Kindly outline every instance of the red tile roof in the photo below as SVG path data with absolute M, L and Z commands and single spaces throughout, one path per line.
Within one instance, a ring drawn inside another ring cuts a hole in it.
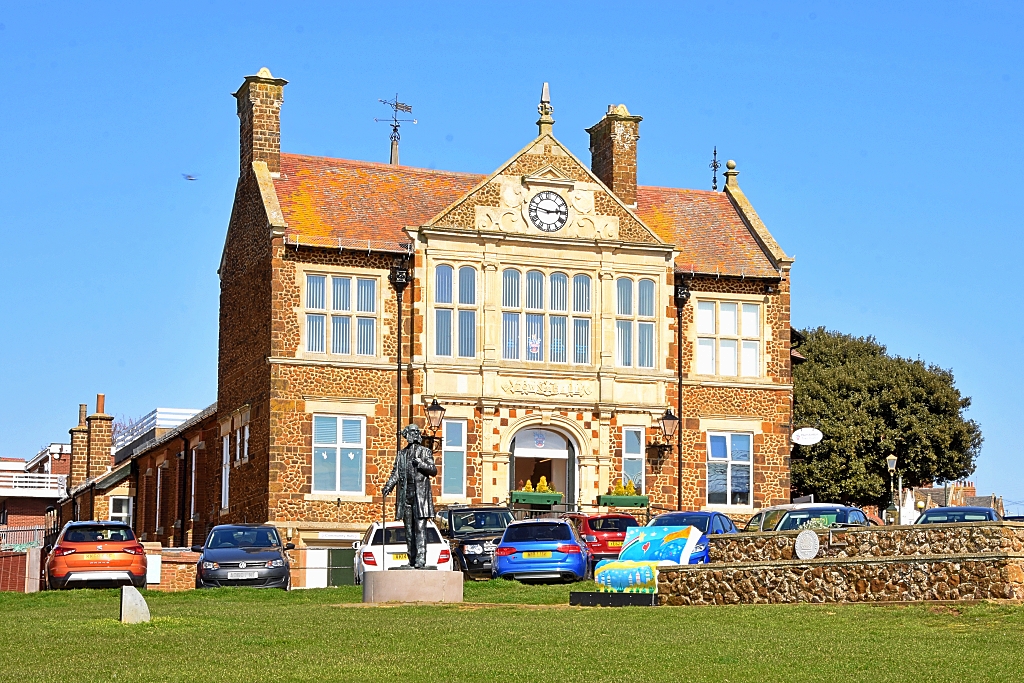
M 281 154 L 281 176 L 274 183 L 287 225 L 287 237 L 305 244 L 353 247 L 365 245 L 378 249 L 402 250 L 409 239 L 403 227 L 423 225 L 486 178 L 482 175 L 397 166 L 386 164 L 290 154 Z M 638 216 L 667 243 L 676 245 L 682 254 L 676 260 L 677 270 L 754 277 L 778 277 L 775 269 L 726 195 L 719 192 L 640 186 L 638 190 Z
M 676 270 L 758 277 L 778 277 L 778 273 L 725 192 L 643 186 L 639 186 L 637 214 L 663 241 L 675 245 L 681 253 L 676 259 Z

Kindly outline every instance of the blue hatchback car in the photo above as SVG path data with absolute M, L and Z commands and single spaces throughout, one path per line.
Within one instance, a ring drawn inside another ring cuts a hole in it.
M 555 519 L 537 519 L 513 522 L 506 529 L 501 540 L 495 549 L 492 567 L 492 578 L 506 578 L 518 580 L 549 580 L 578 581 L 587 578 L 590 561 L 590 555 L 585 543 L 579 539 L 573 528 L 567 521 Z

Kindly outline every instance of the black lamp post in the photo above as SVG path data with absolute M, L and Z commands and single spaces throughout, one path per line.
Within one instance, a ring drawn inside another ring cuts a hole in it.
M 411 278 L 407 257 L 395 258 L 390 271 L 389 280 L 396 293 L 397 299 L 397 391 L 396 418 L 396 453 L 401 450 L 402 383 L 402 313 L 403 291 L 410 282 Z
M 887 511 L 892 521 L 898 524 L 900 523 L 899 514 L 899 509 L 896 504 L 894 496 L 894 480 L 895 472 L 898 460 L 897 456 L 891 454 L 885 458 L 890 477 L 890 504 Z
M 683 463 L 682 430 L 678 430 L 679 422 L 683 414 L 683 326 L 683 311 L 691 295 L 689 288 L 685 281 L 679 279 L 674 286 L 674 300 L 677 311 L 677 408 L 678 416 L 675 421 L 674 431 L 678 434 L 677 441 L 677 509 L 682 510 L 682 469 Z M 666 436 L 670 436 L 666 431 Z

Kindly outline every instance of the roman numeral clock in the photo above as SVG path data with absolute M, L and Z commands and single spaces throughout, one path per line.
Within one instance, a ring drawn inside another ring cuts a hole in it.
M 568 218 L 568 208 L 564 199 L 554 191 L 542 191 L 535 194 L 528 204 L 528 214 L 531 222 L 538 229 L 545 232 L 556 232 L 564 227 Z

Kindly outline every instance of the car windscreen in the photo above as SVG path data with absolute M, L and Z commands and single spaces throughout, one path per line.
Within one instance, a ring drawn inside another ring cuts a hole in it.
M 247 528 L 229 528 L 214 529 L 205 547 L 213 549 L 224 548 L 268 548 L 280 546 L 279 538 L 275 529 L 269 527 Z
M 672 514 L 662 515 L 655 518 L 650 522 L 649 526 L 693 526 L 699 529 L 702 533 L 707 533 L 710 516 L 699 514 L 687 514 Z
M 386 545 L 405 545 L 407 542 L 406 532 L 404 527 L 387 527 Z M 440 543 L 442 542 L 436 530 L 432 527 L 428 526 L 425 531 L 426 540 L 428 544 Z M 381 545 L 382 541 L 382 531 L 378 528 L 374 534 L 371 545 Z
M 470 534 L 489 531 L 501 532 L 512 522 L 513 518 L 510 512 L 502 510 L 475 511 L 451 512 L 451 531 L 456 535 Z
M 88 542 L 118 542 L 133 541 L 135 537 L 130 527 L 126 526 L 94 525 L 70 527 L 65 534 L 63 541 L 71 543 Z
M 625 532 L 628 528 L 639 526 L 638 522 L 634 518 L 616 517 L 598 517 L 588 519 L 588 525 L 594 532 Z
M 838 522 L 843 524 L 846 520 L 846 513 L 840 510 L 798 510 L 787 512 L 785 516 L 779 524 L 776 530 L 782 531 L 799 529 L 813 520 L 818 520 L 825 526 L 830 526 Z
M 523 542 L 566 541 L 572 540 L 572 534 L 568 525 L 544 523 L 532 524 L 528 523 L 511 526 L 505 531 L 502 542 L 507 543 Z
M 984 512 L 970 511 L 950 511 L 934 512 L 926 511 L 918 522 L 919 524 L 936 523 L 952 523 L 971 522 L 988 521 L 992 518 L 988 513 Z

